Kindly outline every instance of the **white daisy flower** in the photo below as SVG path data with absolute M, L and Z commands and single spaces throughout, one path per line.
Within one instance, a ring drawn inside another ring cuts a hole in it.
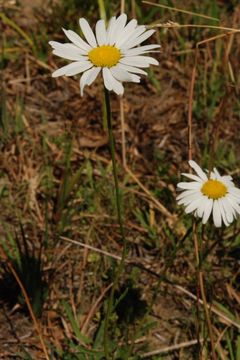
M 55 71 L 51 76 L 56 77 L 64 75 L 71 76 L 81 73 L 83 73 L 80 80 L 81 95 L 83 95 L 84 86 L 92 84 L 101 70 L 105 87 L 109 90 L 113 90 L 117 95 L 122 95 L 124 91 L 122 82 L 126 81 L 133 82 L 140 82 L 140 77 L 136 74 L 147 75 L 142 69 L 150 66 L 150 64 L 157 65 L 159 64 L 157 60 L 144 54 L 160 47 L 160 45 L 152 45 L 138 46 L 153 34 L 156 30 L 146 30 L 145 26 L 137 24 L 137 20 L 133 19 L 127 25 L 127 15 L 123 14 L 118 17 L 111 17 L 107 29 L 104 20 L 99 20 L 96 24 L 95 31 L 96 37 L 88 23 L 84 18 L 80 18 L 79 23 L 82 31 L 85 37 L 86 42 L 76 33 L 71 30 L 62 29 L 70 42 L 64 44 L 54 41 L 49 42 L 53 49 L 53 54 L 73 62 Z
M 191 160 L 189 162 L 190 166 L 194 169 L 197 175 L 183 173 L 183 175 L 194 181 L 191 182 L 181 182 L 177 184 L 177 188 L 183 192 L 177 196 L 177 203 L 186 206 L 185 211 L 187 214 L 193 212 L 195 216 L 202 218 L 202 223 L 205 224 L 208 220 L 212 212 L 213 215 L 213 222 L 216 227 L 221 227 L 222 221 L 226 226 L 230 225 L 240 212 L 240 189 L 236 188 L 232 180 L 232 176 L 221 176 L 215 167 L 210 173 L 201 169 L 197 163 Z

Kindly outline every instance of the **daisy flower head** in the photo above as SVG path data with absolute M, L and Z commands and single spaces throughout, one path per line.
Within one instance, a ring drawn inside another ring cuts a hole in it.
M 104 85 L 109 91 L 113 90 L 117 95 L 122 95 L 124 91 L 122 83 L 126 81 L 140 83 L 140 75 L 148 75 L 142 68 L 147 68 L 151 65 L 159 65 L 158 61 L 151 57 L 144 55 L 147 53 L 160 47 L 158 44 L 138 46 L 153 34 L 156 30 L 146 30 L 146 26 L 137 24 L 137 20 L 133 19 L 127 23 L 127 15 L 123 14 L 116 18 L 115 16 L 111 18 L 107 27 L 104 20 L 97 21 L 94 34 L 88 22 L 82 17 L 79 21 L 80 27 L 85 38 L 84 41 L 75 31 L 62 29 L 70 42 L 66 43 L 61 43 L 54 41 L 49 42 L 53 49 L 53 54 L 65 59 L 72 61 L 69 65 L 64 66 L 53 72 L 52 77 L 64 76 L 71 76 L 82 73 L 80 84 L 81 95 L 83 95 L 84 86 L 92 84 L 100 72 L 102 73 Z
M 185 213 L 194 213 L 194 215 L 202 219 L 202 223 L 205 224 L 208 220 L 212 212 L 214 225 L 220 228 L 223 222 L 226 226 L 230 225 L 240 212 L 240 190 L 234 184 L 230 175 L 221 176 L 215 167 L 212 172 L 203 171 L 195 161 L 190 160 L 189 164 L 195 171 L 197 175 L 185 173 L 181 174 L 194 181 L 186 182 L 181 182 L 177 184 L 177 188 L 183 192 L 177 196 L 177 204 L 185 206 Z

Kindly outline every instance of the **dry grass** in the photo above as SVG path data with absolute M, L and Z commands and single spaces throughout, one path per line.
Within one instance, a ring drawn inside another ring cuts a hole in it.
M 42 258 L 42 275 L 49 286 L 42 313 L 40 333 L 52 359 L 94 359 L 94 357 L 74 357 L 76 346 L 88 349 L 92 348 L 103 319 L 106 302 L 112 282 L 114 269 L 121 253 L 119 229 L 116 223 L 110 158 L 107 147 L 108 139 L 103 126 L 103 101 L 100 81 L 87 89 L 84 97 L 80 99 L 78 81 L 73 78 L 51 79 L 51 73 L 61 62 L 52 56 L 47 45 L 47 39 L 63 40 L 58 23 L 67 28 L 67 21 L 76 23 L 76 16 L 69 13 L 64 20 L 55 0 L 49 7 L 33 9 L 23 2 L 20 7 L 13 1 L 5 1 L 3 11 L 11 23 L 3 20 L 2 47 L 1 135 L 0 179 L 1 247 L 10 242 L 11 252 L 15 245 L 9 239 L 18 239 L 21 244 L 24 236 L 28 248 Z M 118 98 L 112 94 L 112 105 L 121 187 L 125 210 L 125 228 L 129 249 L 121 291 L 129 283 L 131 289 L 139 289 L 138 298 L 129 298 L 125 306 L 134 309 L 138 318 L 130 323 L 118 312 L 118 321 L 113 317 L 113 338 L 123 349 L 128 339 L 133 348 L 132 359 L 143 358 L 163 359 L 159 354 L 164 353 L 164 359 L 196 359 L 196 283 L 191 221 L 175 203 L 175 187 L 181 172 L 187 170 L 188 148 L 188 120 L 189 98 L 196 43 L 220 34 L 208 29 L 173 29 L 159 29 L 156 35 L 162 46 L 162 52 L 157 55 L 161 65 L 139 85 L 127 84 L 123 105 L 125 116 L 127 169 L 122 165 L 121 126 Z M 203 43 L 199 48 L 193 94 L 192 123 L 192 157 L 207 167 L 212 161 L 221 169 L 232 172 L 238 182 L 240 153 L 239 136 L 240 127 L 239 116 L 239 79 L 240 36 L 232 34 L 216 40 Z M 218 359 L 232 359 L 231 349 L 237 357 L 240 300 L 239 291 L 239 226 L 233 225 L 229 229 L 213 230 L 210 225 L 201 230 L 206 258 L 203 265 L 206 289 Z M 46 359 L 44 348 L 37 338 L 36 327 L 28 314 L 17 289 L 12 293 L 1 271 L 0 293 L 4 292 L 0 312 L 0 356 L 4 359 L 27 358 L 23 351 L 29 352 L 33 359 Z M 228 11 L 223 1 L 218 1 L 222 26 L 236 28 L 240 18 L 240 9 L 237 5 Z M 163 12 L 152 14 L 151 22 L 166 21 L 192 23 L 197 20 L 189 15 L 179 18 L 180 14 Z M 201 341 L 208 347 L 205 321 L 201 320 Z M 7 262 L 2 254 L 1 261 L 3 270 Z M 30 46 L 28 38 L 34 39 L 34 47 Z M 8 291 L 13 301 L 9 306 Z M 203 359 L 208 359 L 209 353 L 203 354 Z M 84 336 L 92 340 L 88 345 Z M 74 328 L 74 319 L 80 334 Z M 144 7 L 145 12 L 150 11 L 150 7 Z

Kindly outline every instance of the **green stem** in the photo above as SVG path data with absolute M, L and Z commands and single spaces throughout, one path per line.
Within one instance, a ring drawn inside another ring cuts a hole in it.
M 109 91 L 104 87 L 105 98 L 105 102 L 107 118 L 107 123 L 109 138 L 109 147 L 111 155 L 113 171 L 114 182 L 117 213 L 118 220 L 120 231 L 121 236 L 123 244 L 122 255 L 121 260 L 115 272 L 115 275 L 109 299 L 105 320 L 104 333 L 104 350 L 106 359 L 108 360 L 110 359 L 109 355 L 108 342 L 108 333 L 109 323 L 113 307 L 114 297 L 115 291 L 120 277 L 124 268 L 124 264 L 127 252 L 127 244 L 124 232 L 123 220 L 122 216 L 120 195 L 119 188 L 117 170 L 115 155 L 115 148 L 113 132 L 111 114 L 111 109 Z
M 104 0 L 98 0 L 98 3 L 100 15 L 101 19 L 103 19 L 106 23 L 106 11 L 105 9 Z

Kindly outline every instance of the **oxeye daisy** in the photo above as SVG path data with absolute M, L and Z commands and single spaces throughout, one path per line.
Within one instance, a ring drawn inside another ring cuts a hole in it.
M 236 188 L 232 180 L 232 177 L 228 175 L 221 176 L 215 167 L 210 173 L 207 171 L 203 171 L 197 163 L 191 160 L 189 164 L 195 171 L 197 175 L 185 173 L 181 174 L 194 181 L 188 182 L 181 182 L 177 184 L 177 189 L 184 192 L 177 196 L 177 203 L 185 206 L 185 212 L 189 213 L 193 212 L 195 216 L 202 218 L 202 223 L 205 224 L 208 220 L 212 212 L 213 215 L 213 222 L 216 227 L 221 227 L 222 221 L 226 226 L 230 225 L 240 212 L 240 189 Z
M 66 43 L 61 43 L 54 41 L 49 42 L 53 49 L 53 54 L 73 62 L 56 70 L 52 75 L 54 78 L 62 75 L 71 76 L 82 73 L 80 84 L 81 95 L 83 95 L 84 86 L 92 84 L 102 70 L 103 79 L 105 87 L 109 90 L 113 90 L 117 95 L 122 95 L 124 91 L 122 83 L 126 81 L 139 83 L 140 79 L 140 75 L 148 75 L 142 68 L 148 68 L 150 64 L 155 65 L 159 64 L 157 60 L 144 54 L 160 47 L 161 46 L 156 44 L 152 45 L 138 46 L 153 34 L 156 30 L 146 30 L 146 26 L 137 24 L 137 20 L 133 19 L 127 24 L 127 15 L 123 14 L 118 17 L 111 18 L 107 27 L 104 20 L 99 20 L 96 24 L 95 35 L 88 22 L 82 17 L 79 21 L 80 27 L 85 38 L 84 41 L 75 31 L 62 29 L 70 42 Z

